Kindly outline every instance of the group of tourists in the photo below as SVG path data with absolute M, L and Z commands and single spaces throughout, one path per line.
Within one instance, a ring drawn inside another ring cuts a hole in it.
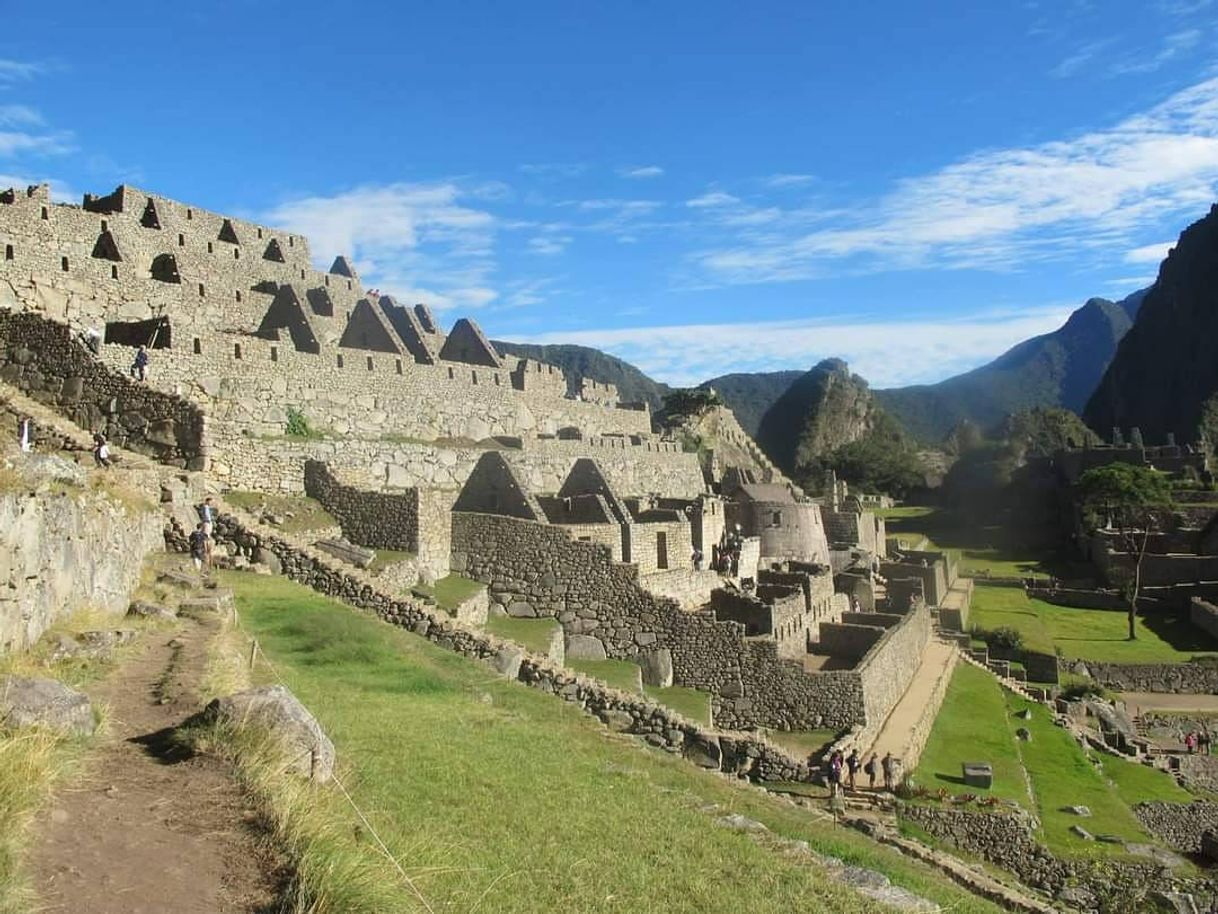
M 205 570 L 210 572 L 213 564 L 213 535 L 216 513 L 212 498 L 209 496 L 195 508 L 199 518 L 199 522 L 188 538 L 190 551 L 195 570 L 201 573 Z
M 1189 754 L 1198 754 L 1209 755 L 1211 750 L 1211 737 L 1207 731 L 1202 730 L 1200 731 L 1189 731 L 1184 738 L 1184 743 L 1186 750 Z
M 826 776 L 832 797 L 839 795 L 845 786 L 852 790 L 857 789 L 857 780 L 860 770 L 868 777 L 868 789 L 875 791 L 877 776 L 882 773 L 884 790 L 894 792 L 899 761 L 889 751 L 881 759 L 875 751 L 864 764 L 856 747 L 846 757 L 841 750 L 833 750 L 826 764 Z
M 716 570 L 722 574 L 736 577 L 739 572 L 739 566 L 743 543 L 743 537 L 740 524 L 736 524 L 733 528 L 724 530 L 717 548 L 716 563 Z

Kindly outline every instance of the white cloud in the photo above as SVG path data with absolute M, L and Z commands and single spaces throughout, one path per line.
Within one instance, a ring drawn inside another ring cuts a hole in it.
M 37 63 L 0 58 L 0 85 L 29 80 L 46 70 L 45 66 Z
M 815 181 L 815 176 L 803 174 L 779 173 L 770 176 L 763 180 L 767 186 L 774 188 L 781 188 L 805 185 Z
M 885 196 L 834 212 L 823 227 L 807 233 L 784 223 L 765 233 L 743 230 L 731 241 L 699 252 L 694 259 L 716 282 L 740 283 L 800 279 L 823 275 L 830 270 L 859 271 L 917 267 L 1008 269 L 1030 261 L 1071 258 L 1089 250 L 1118 251 L 1135 245 L 1147 228 L 1203 210 L 1212 202 L 1218 182 L 1218 79 L 1211 79 L 1180 92 L 1159 105 L 1110 128 L 1036 146 L 983 151 L 928 174 L 903 179 Z M 699 200 L 703 207 L 728 205 L 730 194 L 714 192 Z M 806 211 L 787 210 L 783 217 L 806 217 Z
M 0 130 L 0 156 L 35 155 L 48 155 L 61 154 L 72 150 L 70 135 L 64 133 L 46 134 L 39 134 L 22 131 L 10 131 Z
M 1125 262 L 1139 264 L 1144 263 L 1159 264 L 1167 255 L 1170 249 L 1175 246 L 1176 241 L 1169 241 L 1145 245 L 1128 251 L 1124 256 Z
M 1188 53 L 1198 46 L 1204 36 L 1202 30 L 1193 28 L 1177 32 L 1164 36 L 1158 51 L 1152 55 L 1117 61 L 1110 67 L 1110 72 L 1116 75 L 1154 72 L 1172 60 Z
M 324 269 L 337 254 L 354 255 L 364 281 L 406 300 L 425 301 L 436 309 L 481 307 L 495 300 L 498 293 L 490 287 L 490 277 L 495 272 L 494 239 L 497 222 L 491 214 L 463 203 L 467 194 L 454 182 L 366 185 L 328 196 L 310 196 L 286 202 L 259 217 L 271 224 L 286 226 L 310 238 L 315 262 Z
M 618 171 L 619 175 L 626 178 L 639 179 L 658 177 L 664 174 L 664 169 L 656 165 L 642 166 L 625 168 Z
M 1056 306 L 1018 311 L 991 311 L 960 320 L 942 318 L 896 321 L 860 321 L 845 317 L 811 320 L 555 331 L 529 337 L 525 341 L 541 343 L 567 342 L 598 347 L 625 358 L 655 378 L 679 385 L 690 385 L 724 373 L 808 368 L 827 356 L 845 358 L 853 369 L 877 388 L 935 381 L 982 364 L 1024 339 L 1057 329 L 1069 315 L 1073 306 Z
M 530 251 L 537 254 L 546 255 L 556 255 L 564 252 L 573 239 L 568 235 L 540 235 L 529 239 L 527 244 Z
M 14 104 L 15 105 L 0 105 L 0 127 L 41 126 L 44 122 L 42 116 L 35 110 L 27 106 Z
M 1114 39 L 1109 38 L 1084 44 L 1075 52 L 1064 59 L 1050 71 L 1050 75 L 1060 79 L 1069 78 L 1079 72 L 1099 56 L 1101 52 L 1105 50 L 1113 44 Z
M 686 201 L 686 206 L 693 208 L 713 208 L 731 206 L 740 203 L 740 199 L 728 193 L 717 191 L 710 191 L 698 197 Z

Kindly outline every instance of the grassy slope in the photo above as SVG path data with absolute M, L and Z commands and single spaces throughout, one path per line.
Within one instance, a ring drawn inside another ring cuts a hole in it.
M 974 593 L 970 621 L 982 628 L 1012 627 L 1023 633 L 1026 647 L 1051 653 L 1056 646 L 1067 657 L 1088 660 L 1131 663 L 1184 662 L 1195 655 L 1218 652 L 1218 644 L 1183 618 L 1163 615 L 1139 616 L 1137 622 L 1138 638 L 1132 642 L 1127 639 L 1127 617 L 1123 611 L 1092 610 L 1057 606 L 1026 597 L 1020 589 L 978 585 Z
M 896 881 L 959 912 L 998 910 L 855 834 L 833 828 L 795 809 L 626 738 L 613 736 L 571 706 L 491 675 L 488 670 L 279 579 L 233 575 L 242 618 L 296 694 L 314 711 L 334 739 L 353 794 L 436 908 L 506 912 L 739 911 L 874 911 L 874 904 L 823 880 L 818 871 L 713 824 L 707 803 L 760 819 L 780 834 L 808 840 L 817 849 L 888 872 Z
M 1023 770 L 1031 780 L 1036 813 L 1042 824 L 1040 837 L 1053 851 L 1068 855 L 1121 856 L 1120 846 L 1086 841 L 1072 834 L 1069 828 L 1077 823 L 1093 834 L 1115 834 L 1132 841 L 1154 843 L 1134 817 L 1129 805 L 1145 800 L 1187 801 L 1192 798 L 1167 775 L 1115 758 L 1103 757 L 1098 768 L 1065 729 L 1055 726 L 1048 708 L 1030 703 L 1003 689 L 992 675 L 963 663 L 958 668 L 915 775 L 915 781 L 931 788 L 946 786 L 954 793 L 986 793 L 959 783 L 961 761 L 988 761 L 995 767 L 992 794 L 1029 806 Z M 1064 811 L 1064 807 L 1085 804 L 1093 815 L 1083 819 Z M 1015 729 L 1025 726 L 1031 735 L 1031 741 L 1016 740 Z M 1032 717 L 1025 721 L 1013 715 L 1028 707 Z

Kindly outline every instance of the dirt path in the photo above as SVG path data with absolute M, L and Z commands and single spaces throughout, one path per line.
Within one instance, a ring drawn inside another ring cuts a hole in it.
M 910 682 L 906 692 L 894 707 L 872 746 L 865 755 L 876 752 L 882 757 L 889 752 L 902 762 L 902 773 L 910 773 L 909 761 L 913 758 L 911 749 L 915 736 L 915 729 L 923 719 L 927 705 L 943 677 L 948 675 L 956 648 L 937 638 L 932 638 L 928 644 L 921 663 Z
M 1168 693 L 1149 693 L 1123 692 L 1118 695 L 1125 703 L 1129 713 L 1133 716 L 1159 711 L 1173 713 L 1183 713 L 1218 714 L 1218 696 Z
M 123 663 L 107 678 L 87 690 L 94 701 L 109 705 L 109 733 L 88 760 L 83 780 L 60 794 L 46 816 L 29 862 L 43 901 L 41 911 L 98 914 L 237 914 L 270 910 L 279 887 L 273 859 L 251 826 L 255 817 L 223 763 L 209 758 L 174 759 L 164 733 L 198 709 L 195 688 L 204 670 L 210 627 L 183 620 L 176 632 L 154 631 L 144 635 L 146 650 Z

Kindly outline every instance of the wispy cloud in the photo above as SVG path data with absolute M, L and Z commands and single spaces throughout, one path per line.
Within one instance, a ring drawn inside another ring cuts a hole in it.
M 1069 258 L 1087 250 L 1120 252 L 1136 244 L 1141 231 L 1209 206 L 1218 184 L 1218 79 L 1210 79 L 1180 92 L 1159 105 L 1110 127 L 1066 140 L 1033 146 L 980 152 L 932 173 L 900 180 L 889 194 L 836 211 L 786 210 L 767 227 L 741 229 L 730 242 L 699 251 L 693 258 L 696 267 L 715 282 L 740 283 L 806 279 L 833 270 L 863 272 L 897 268 L 1008 269 L 1032 261 Z M 707 210 L 731 203 L 731 194 L 716 190 L 688 204 Z M 811 217 L 825 219 L 825 226 L 802 232 L 798 223 Z
M 569 342 L 602 348 L 634 363 L 653 377 L 678 385 L 691 385 L 723 373 L 789 369 L 793 366 L 809 366 L 826 357 L 843 357 L 876 388 L 934 381 L 992 359 L 1021 340 L 1053 330 L 1063 323 L 1073 308 L 1065 305 L 1016 311 L 998 311 L 976 314 L 965 320 L 938 319 L 865 322 L 845 317 L 809 320 L 731 324 L 703 324 L 574 331 L 558 331 L 529 336 L 527 341 L 542 343 Z
M 770 176 L 763 180 L 767 186 L 774 188 L 785 188 L 795 186 L 807 185 L 815 181 L 815 176 L 804 174 L 779 173 Z
M 1112 64 L 1110 72 L 1116 75 L 1154 72 L 1173 60 L 1195 49 L 1201 42 L 1204 36 L 1200 29 L 1193 28 L 1165 35 L 1158 50 L 1154 54 L 1144 57 L 1117 61 Z
M 40 126 L 45 124 L 41 114 L 34 109 L 24 105 L 12 104 L 14 105 L 0 105 L 0 127 L 21 127 Z
M 46 66 L 40 63 L 0 58 L 0 86 L 17 82 L 27 81 L 46 71 Z
M 1063 79 L 1074 76 L 1094 61 L 1106 50 L 1114 44 L 1115 39 L 1108 38 L 1084 44 L 1050 70 L 1050 75 L 1056 78 Z
M 1175 240 L 1144 245 L 1128 251 L 1124 256 L 1125 262 L 1138 264 L 1147 263 L 1159 264 L 1166 257 L 1170 249 L 1175 246 Z
M 711 191 L 686 201 L 686 206 L 693 208 L 713 208 L 731 206 L 740 203 L 739 197 L 720 191 Z
M 437 309 L 484 307 L 499 295 L 491 286 L 491 277 L 495 270 L 494 241 L 497 222 L 490 213 L 466 204 L 466 199 L 475 196 L 453 182 L 367 185 L 326 196 L 310 196 L 287 201 L 261 216 L 269 223 L 292 228 L 310 238 L 315 262 L 325 268 L 337 253 L 353 255 L 364 279 L 409 301 L 425 301 Z
M 642 179 L 658 177 L 664 175 L 664 169 L 657 165 L 648 165 L 619 169 L 618 174 L 622 177 L 634 179 Z
M 537 254 L 550 256 L 560 254 L 564 252 L 573 239 L 568 235 L 539 235 L 528 240 L 527 245 L 530 251 Z

